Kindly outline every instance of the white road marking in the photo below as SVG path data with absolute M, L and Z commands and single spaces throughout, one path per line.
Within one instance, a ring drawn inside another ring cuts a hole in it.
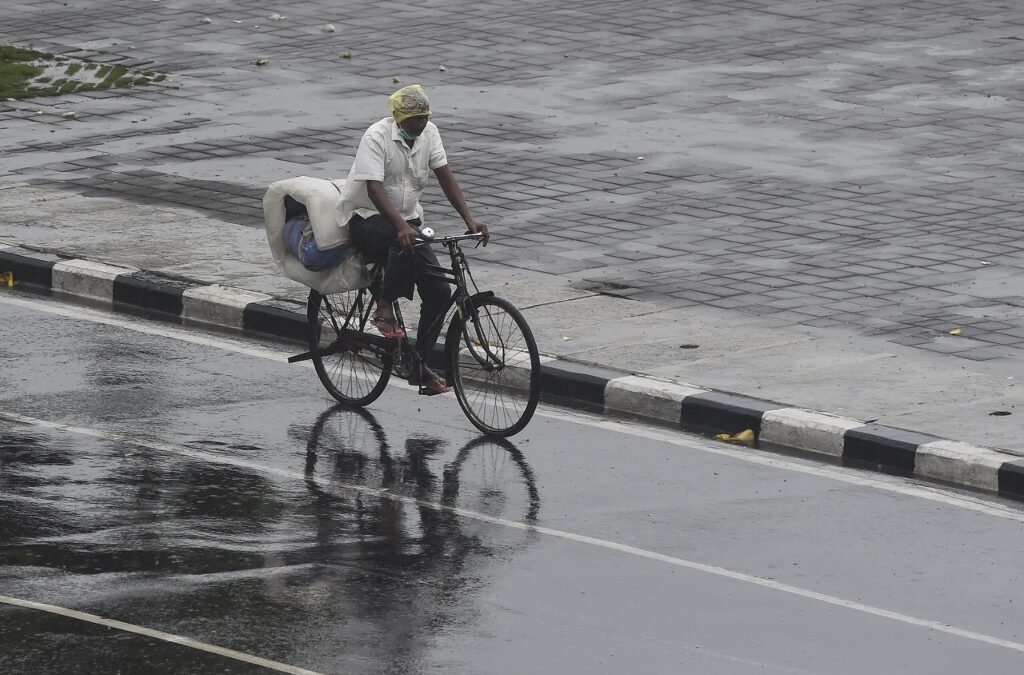
M 183 326 L 163 324 L 139 318 L 128 319 L 106 312 L 78 306 L 61 304 L 44 298 L 29 300 L 0 295 L 0 302 L 73 319 L 84 320 L 189 343 L 213 347 L 224 350 L 279 362 L 286 362 L 289 355 L 282 351 L 252 345 L 253 338 L 247 338 L 245 342 L 240 338 L 223 337 L 189 331 L 193 330 Z
M 549 409 L 536 414 L 566 422 L 586 425 L 697 450 L 741 461 L 824 478 L 857 486 L 871 488 L 940 503 L 997 517 L 1024 523 L 1024 511 L 1016 507 L 988 501 L 983 497 L 951 493 L 938 486 L 908 484 L 906 478 L 871 473 L 829 465 L 818 465 L 796 461 L 758 450 L 715 443 L 693 436 L 684 436 L 678 432 L 588 416 L 588 414 Z
M 541 534 L 555 538 L 614 551 L 682 568 L 714 575 L 878 617 L 1024 653 L 1024 644 L 930 620 L 920 618 L 737 571 L 663 554 L 629 545 L 576 533 L 509 520 L 442 504 L 395 494 L 386 489 L 334 481 L 231 457 L 168 443 L 149 441 L 122 434 L 74 426 L 1 411 L 0 420 L 59 431 L 176 455 L 214 464 L 228 465 L 296 481 L 313 481 L 326 489 L 336 488 L 450 514 L 511 529 Z
M 0 594 L 0 603 L 49 613 L 147 637 L 192 648 L 272 670 L 297 675 L 321 675 L 316 672 L 210 644 L 184 637 L 79 611 L 48 604 L 25 600 Z
M 1024 512 L 1018 509 L 966 495 L 947 492 L 943 488 L 908 484 L 905 479 L 835 466 L 796 461 L 758 450 L 741 449 L 674 431 L 596 417 L 583 413 L 566 411 L 539 405 L 536 415 L 570 423 L 581 424 L 718 455 L 741 461 L 804 474 L 927 500 L 1018 522 L 1024 522 Z M 172 326 L 137 318 L 125 319 L 108 312 L 50 301 L 44 298 L 30 300 L 0 295 L 0 303 L 7 303 L 42 312 L 109 325 L 134 331 L 279 362 L 286 362 L 291 353 L 269 347 L 253 346 L 253 338 L 235 338 L 216 336 L 179 326 Z M 390 386 L 412 391 L 417 388 L 392 378 Z M 313 368 L 310 360 L 294 364 Z
M 436 503 L 422 501 L 365 486 L 335 482 L 335 487 L 454 514 L 467 518 L 603 548 L 740 581 L 833 605 L 1017 651 L 1024 652 L 1023 644 L 929 620 L 922 619 L 720 567 L 674 557 L 611 541 L 489 516 Z M 582 424 L 711 453 L 743 461 L 933 501 L 997 517 L 1024 522 L 1024 513 L 998 504 L 903 483 L 889 477 L 876 477 L 835 467 L 815 466 L 772 456 L 760 451 L 711 444 L 695 437 L 681 437 L 678 433 L 543 407 L 538 407 L 537 415 L 576 424 Z M 240 341 L 188 332 L 180 327 L 167 327 L 137 319 L 127 320 L 96 310 L 0 296 L 0 301 L 44 312 L 81 319 L 280 362 L 287 361 L 287 353 L 269 348 L 253 347 Z M 229 464 L 297 480 L 310 480 L 304 475 L 169 444 L 153 443 L 116 434 L 65 425 L 8 413 L 0 412 L 0 419 L 56 429 L 176 454 L 214 463 Z M 313 478 L 327 487 L 331 485 L 318 478 Z
M 255 357 L 287 364 L 287 359 L 301 349 L 297 346 L 295 350 L 287 352 L 269 347 L 254 346 L 258 338 L 248 337 L 233 338 L 229 336 L 217 336 L 201 332 L 193 332 L 201 329 L 185 326 L 164 324 L 140 318 L 127 319 L 102 311 L 79 306 L 61 304 L 44 298 L 33 300 L 0 296 L 0 303 L 7 303 L 46 313 L 80 320 L 84 320 L 142 333 Z M 396 378 L 391 378 L 389 385 L 411 391 L 419 391 L 417 387 Z M 313 369 L 312 360 L 304 360 L 291 365 Z

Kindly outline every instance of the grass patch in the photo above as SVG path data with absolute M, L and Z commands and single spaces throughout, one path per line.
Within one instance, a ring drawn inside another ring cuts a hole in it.
M 125 66 L 115 65 L 103 77 L 103 79 L 113 81 L 116 83 L 124 80 L 125 76 L 128 72 L 128 70 Z
M 4 45 L 0 44 L 0 61 L 21 62 L 40 60 L 51 60 L 55 57 L 52 55 L 30 49 L 20 48 L 10 45 Z
M 44 72 L 45 68 L 25 63 L 0 61 L 0 98 L 19 98 L 27 83 Z
M 0 99 L 19 99 L 68 94 L 78 92 L 143 86 L 165 80 L 167 76 L 151 71 L 134 71 L 122 65 L 100 64 L 72 59 L 12 45 L 0 44 Z

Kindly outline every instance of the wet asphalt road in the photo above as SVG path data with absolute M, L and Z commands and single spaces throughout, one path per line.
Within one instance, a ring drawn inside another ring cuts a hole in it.
M 423 398 L 396 386 L 365 413 L 333 407 L 310 369 L 266 358 L 271 346 L 221 337 L 233 350 L 207 344 L 203 333 L 129 319 L 124 327 L 83 319 L 79 308 L 5 291 L 0 302 L 0 595 L 69 608 L 322 673 L 1019 673 L 1024 666 L 1021 586 L 1023 514 L 1015 507 L 890 478 L 727 447 L 668 432 L 608 428 L 584 418 L 544 408 L 524 433 L 502 444 L 475 434 L 452 397 Z M 227 673 L 274 672 L 255 663 L 48 612 L 0 603 L 0 673 Z M 914 619 L 953 626 L 942 631 Z

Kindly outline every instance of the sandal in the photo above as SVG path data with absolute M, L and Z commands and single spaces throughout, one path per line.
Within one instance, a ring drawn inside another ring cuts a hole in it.
M 419 372 L 414 370 L 412 375 L 407 380 L 410 385 L 418 385 L 420 394 L 430 396 L 447 393 L 452 389 L 438 376 L 425 366 L 420 366 Z
M 385 338 L 404 338 L 407 334 L 400 328 L 396 319 L 392 317 L 379 316 L 371 318 L 370 322 Z

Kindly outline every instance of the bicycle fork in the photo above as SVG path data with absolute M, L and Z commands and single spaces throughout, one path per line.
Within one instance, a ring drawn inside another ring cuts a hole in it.
M 468 313 L 468 317 L 463 320 L 463 339 L 469 352 L 484 371 L 489 373 L 504 368 L 504 358 L 497 355 L 491 345 L 482 326 L 484 320 L 491 321 L 490 316 L 483 317 L 479 308 L 473 308 Z M 468 333 L 471 324 L 475 333 L 475 339 Z M 460 306 L 459 311 L 460 315 L 467 314 L 466 309 Z M 483 355 L 478 351 L 475 346 L 482 347 Z M 497 346 L 504 352 L 504 345 Z M 496 337 L 500 340 L 495 328 Z M 471 304 L 467 301 L 466 305 Z

